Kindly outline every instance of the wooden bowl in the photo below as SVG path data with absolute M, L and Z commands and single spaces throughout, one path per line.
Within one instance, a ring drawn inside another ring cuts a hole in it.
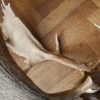
M 23 22 L 33 34 L 45 47 L 47 50 L 52 52 L 55 51 L 55 45 L 54 36 L 57 32 L 59 35 L 60 47 L 61 53 L 63 56 L 71 58 L 83 63 L 84 63 L 89 66 L 90 69 L 95 64 L 99 58 L 100 54 L 100 48 L 99 44 L 100 40 L 100 1 L 98 0 L 45 0 L 5 0 L 6 3 L 10 1 L 12 9 L 15 13 Z M 84 74 L 79 71 L 73 69 L 65 66 L 59 63 L 52 61 L 47 61 L 41 62 L 31 68 L 28 72 L 24 72 L 24 69 L 28 67 L 27 63 L 23 63 L 24 60 L 25 59 L 15 54 L 11 51 L 9 55 L 9 52 L 8 52 L 1 34 L 0 35 L 0 50 L 3 52 L 0 52 L 0 57 L 4 64 L 4 68 L 5 68 L 15 75 L 21 81 L 32 89 L 35 89 L 39 93 L 46 96 L 48 95 L 52 95 L 67 94 L 71 91 L 75 89 L 83 80 L 84 78 Z M 0 8 L 0 21 L 2 21 L 2 12 Z

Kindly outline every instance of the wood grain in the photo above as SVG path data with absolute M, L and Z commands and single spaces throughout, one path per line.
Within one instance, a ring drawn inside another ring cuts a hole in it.
M 11 6 L 16 15 L 19 16 L 22 21 L 45 47 L 47 50 L 51 51 L 55 51 L 55 44 L 54 37 L 57 32 L 59 36 L 59 37 L 61 53 L 63 56 L 71 58 L 83 63 L 87 64 L 92 70 L 92 67 L 97 61 L 100 57 L 100 28 L 97 27 L 100 27 L 100 4 L 99 0 L 15 0 L 5 0 L 6 3 L 9 2 L 11 3 Z M 68 68 L 56 62 L 50 61 L 45 61 L 47 62 L 42 62 L 32 67 L 26 75 L 30 78 L 33 83 L 43 91 L 46 93 L 51 94 L 61 93 L 62 92 L 71 90 L 75 88 L 82 80 L 84 75 L 80 72 L 72 69 L 68 67 Z M 18 57 L 16 62 L 19 63 L 25 60 L 17 55 L 17 57 Z M 25 64 L 19 64 L 20 68 L 24 71 L 27 66 L 25 68 Z M 2 14 L 1 9 L 0 10 L 0 22 L 2 18 Z

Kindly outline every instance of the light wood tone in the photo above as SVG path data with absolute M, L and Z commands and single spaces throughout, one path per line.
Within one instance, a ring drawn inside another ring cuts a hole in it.
M 90 15 L 88 19 L 95 27 L 99 28 L 96 30 L 100 31 L 100 9 L 96 10 L 91 16 Z
M 68 1 L 70 0 L 66 0 L 62 3 L 55 9 L 45 18 L 43 20 L 37 27 L 36 25 L 36 29 L 38 33 L 41 33 L 42 37 L 46 34 L 51 30 L 54 28 L 52 27 L 54 27 L 58 24 L 68 15 L 76 8 L 85 0 L 76 0 L 78 1 L 74 0 L 72 0 Z
M 32 79 L 35 83 L 36 84 L 40 87 L 42 87 L 43 91 L 47 91 L 47 93 L 56 93 L 62 91 L 64 91 L 68 90 L 73 89 L 74 86 L 78 84 L 76 83 L 79 82 L 75 79 L 79 79 L 80 80 L 83 76 L 83 74 L 78 71 L 72 69 L 68 69 L 64 66 L 58 63 L 50 61 L 45 61 L 47 62 L 40 63 L 40 67 L 39 65 L 34 66 L 28 73 L 27 75 Z M 69 83 L 73 80 L 73 81 L 70 85 Z M 71 75 L 68 74 L 71 73 Z M 72 77 L 74 78 L 71 78 Z
M 31 31 L 40 41 L 49 51 L 55 51 L 55 46 L 54 35 L 58 32 L 59 36 L 61 51 L 62 55 L 76 60 L 80 62 L 85 63 L 91 68 L 96 62 L 100 57 L 100 29 L 95 26 L 94 23 L 100 25 L 100 4 L 99 0 L 8 0 L 4 0 L 10 2 L 13 9 L 17 16 L 19 16 L 21 19 L 25 24 Z M 80 72 L 72 69 L 68 67 L 68 68 L 56 62 L 50 61 L 45 61 L 47 62 L 42 62 L 32 67 L 27 74 L 28 77 L 43 91 L 47 93 L 51 93 L 51 94 L 70 90 L 76 87 L 84 77 L 83 73 Z M 23 70 L 25 70 L 25 64 L 24 64 L 19 67 Z M 20 64 L 20 60 L 25 59 L 17 56 L 19 60 L 17 60 Z M 0 12 L 0 22 L 1 20 L 1 16 L 2 14 L 0 10 Z
M 99 7 L 100 7 L 100 0 L 91 0 Z

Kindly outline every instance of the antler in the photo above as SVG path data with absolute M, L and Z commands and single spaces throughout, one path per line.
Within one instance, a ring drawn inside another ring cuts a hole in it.
M 27 60 L 28 61 L 33 65 L 41 61 L 48 60 L 53 60 L 59 62 L 64 65 L 68 67 L 70 67 L 76 69 L 80 71 L 89 71 L 89 69 L 83 64 L 80 65 L 75 62 L 75 61 L 68 58 L 65 58 L 61 56 L 57 55 L 59 53 L 60 53 L 59 47 L 59 43 L 57 33 L 55 37 L 56 45 L 56 52 L 58 53 L 56 54 L 49 52 L 42 46 L 39 42 L 31 33 L 18 17 L 16 17 L 11 8 L 9 2 L 8 5 L 5 5 L 4 1 L 2 0 L 2 5 L 1 3 L 2 10 L 4 14 L 3 18 L 3 22 L 1 24 L 2 29 L 4 37 L 6 37 L 6 40 L 9 39 L 10 42 L 6 41 L 7 46 L 9 48 L 14 52 L 19 55 L 25 57 Z

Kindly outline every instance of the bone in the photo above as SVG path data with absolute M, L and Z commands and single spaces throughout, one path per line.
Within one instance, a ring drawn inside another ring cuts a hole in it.
M 86 79 L 77 90 L 76 90 L 78 95 L 80 95 L 84 93 L 94 93 L 100 90 L 100 87 L 95 84 L 94 83 L 91 77 L 89 75 Z
M 90 71 L 86 65 L 82 64 L 79 65 L 78 63 L 73 60 L 68 58 L 64 58 L 64 57 L 60 55 L 59 57 L 59 55 L 52 52 L 47 51 L 41 44 L 32 34 L 28 29 L 17 16 L 16 17 L 10 6 L 10 3 L 7 4 L 9 5 L 5 5 L 4 1 L 2 0 L 2 5 L 1 3 L 2 9 L 3 14 L 4 12 L 3 21 L 1 24 L 2 30 L 3 35 L 9 39 L 10 41 L 11 42 L 7 41 L 5 42 L 10 45 L 7 47 L 11 49 L 13 48 L 13 51 L 19 55 L 24 55 L 22 54 L 26 55 L 26 59 L 27 57 L 28 59 L 32 65 L 33 65 L 41 61 L 50 60 L 56 61 L 66 66 L 67 67 L 68 67 L 81 71 L 88 71 L 88 72 Z M 57 35 L 56 36 L 55 38 L 56 42 L 56 49 L 57 53 L 60 53 L 59 48 L 59 43 Z

